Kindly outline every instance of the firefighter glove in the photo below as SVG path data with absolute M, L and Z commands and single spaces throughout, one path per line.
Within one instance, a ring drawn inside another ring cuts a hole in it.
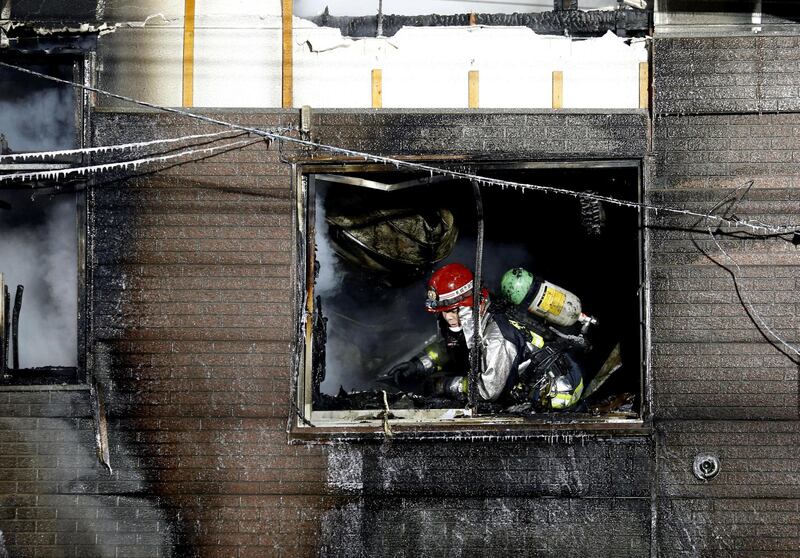
M 408 361 L 401 362 L 393 367 L 389 372 L 388 376 L 392 378 L 394 385 L 401 386 L 423 376 L 425 372 L 425 370 L 422 364 L 418 359 L 415 358 Z

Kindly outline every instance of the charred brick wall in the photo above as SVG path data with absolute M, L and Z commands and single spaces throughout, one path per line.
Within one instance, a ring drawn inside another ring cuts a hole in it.
M 431 442 L 357 443 L 328 446 L 288 445 L 286 435 L 293 335 L 290 169 L 277 149 L 258 142 L 246 148 L 127 177 L 99 179 L 91 199 L 91 331 L 93 368 L 107 403 L 112 472 L 96 462 L 88 392 L 55 390 L 0 393 L 0 442 L 4 448 L 0 527 L 12 556 L 76 555 L 333 556 L 521 554 L 525 555 L 640 556 L 656 551 L 667 556 L 790 554 L 797 546 L 797 366 L 764 340 L 745 313 L 729 274 L 710 260 L 721 247 L 739 263 L 740 284 L 765 320 L 782 336 L 797 343 L 797 248 L 778 238 L 711 237 L 698 220 L 653 215 L 649 234 L 654 438 L 585 437 L 502 441 L 480 438 Z M 727 102 L 744 92 L 706 85 L 716 104 L 691 104 L 695 83 L 712 84 L 731 70 L 714 66 L 722 51 L 737 50 L 729 42 L 663 39 L 654 45 L 655 90 L 654 149 L 646 186 L 648 201 L 706 211 L 734 189 L 753 180 L 753 186 L 733 210 L 737 216 L 775 222 L 796 221 L 795 137 L 800 121 L 795 114 L 732 114 Z M 477 159 L 533 160 L 639 158 L 647 156 L 647 123 L 644 113 L 325 111 L 314 115 L 313 139 L 329 144 L 392 155 L 461 155 Z M 96 145 L 213 131 L 211 127 L 172 114 L 95 113 Z M 261 128 L 296 123 L 295 112 L 218 113 L 221 118 Z M 718 455 L 723 471 L 707 484 L 693 478 L 690 465 L 699 452 Z M 689 83 L 685 99 L 669 90 Z M 747 37 L 738 55 L 757 49 Z
M 652 309 L 654 402 L 659 495 L 658 546 L 668 556 L 707 556 L 794 555 L 799 547 L 797 490 L 798 358 L 783 355 L 773 335 L 756 326 L 742 303 L 744 297 L 770 329 L 796 347 L 800 338 L 800 324 L 797 319 L 800 254 L 788 237 L 711 234 L 717 225 L 702 219 L 657 217 L 652 224 L 672 229 L 652 231 Z M 704 38 L 654 40 L 654 177 L 649 190 L 649 200 L 705 212 L 727 198 L 733 199 L 720 212 L 775 224 L 797 223 L 800 215 L 800 121 L 796 70 L 800 54 L 797 37 Z M 692 476 L 692 462 L 697 454 L 714 454 L 720 459 L 721 473 L 706 483 Z M 738 291 L 731 274 L 714 261 L 731 269 L 737 277 Z
M 641 556 L 650 553 L 652 450 L 650 439 L 609 439 L 584 438 L 501 442 L 480 437 L 431 443 L 398 442 L 379 446 L 362 445 L 336 446 L 327 451 L 328 488 L 341 499 L 321 516 L 323 554 L 334 556 L 467 556 L 522 555 Z M 339 111 L 319 114 L 315 119 L 315 138 L 324 143 L 385 154 L 414 155 L 467 155 L 470 159 L 531 160 L 641 159 L 647 150 L 646 122 L 644 113 L 597 114 L 574 112 L 559 114 L 548 111 L 497 114 L 489 111 L 456 111 L 431 113 Z
M 96 462 L 88 392 L 4 396 L 0 410 L 9 451 L 4 466 L 19 478 L 4 484 L 2 530 L 13 556 L 76 555 L 331 556 L 523 554 L 605 556 L 641 556 L 650 552 L 653 451 L 650 438 L 557 437 L 515 441 L 478 438 L 433 442 L 357 443 L 329 446 L 288 445 L 286 435 L 293 337 L 291 192 L 290 171 L 277 148 L 260 143 L 190 163 L 98 180 L 91 198 L 91 328 L 93 369 L 107 405 L 112 473 Z M 646 119 L 644 113 L 554 113 L 330 111 L 314 115 L 314 140 L 388 155 L 448 155 L 514 160 L 642 158 L 646 148 Z M 100 145 L 212 131 L 212 127 L 170 114 L 97 112 L 93 140 Z M 295 122 L 295 112 L 216 114 L 233 122 L 266 128 Z M 71 397 L 80 403 L 63 408 L 42 403 Z M 51 448 L 61 448 L 68 457 L 55 456 Z M 65 474 L 70 482 L 48 478 Z
M 0 525 L 4 537 L 0 544 L 0 555 L 18 557 L 53 556 L 157 556 L 173 545 L 171 528 L 155 497 L 147 493 L 141 473 L 130 462 L 110 473 L 100 464 L 95 454 L 94 429 L 87 389 L 22 388 L 0 394 Z

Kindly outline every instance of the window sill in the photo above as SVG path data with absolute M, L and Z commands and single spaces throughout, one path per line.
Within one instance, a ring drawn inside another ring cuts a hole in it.
M 308 443 L 318 443 L 323 444 L 349 441 L 394 440 L 422 441 L 427 440 L 523 440 L 528 439 L 569 440 L 578 437 L 621 436 L 648 436 L 651 432 L 651 426 L 640 418 L 612 418 L 587 415 L 566 414 L 532 417 L 467 417 L 464 409 L 437 410 L 441 415 L 443 410 L 453 414 L 448 418 L 431 419 L 421 417 L 407 418 L 395 417 L 385 421 L 375 416 L 381 412 L 372 411 L 370 416 L 365 416 L 361 419 L 332 417 L 320 412 L 314 412 L 309 421 L 313 426 L 301 423 L 293 416 L 293 425 L 289 432 L 289 442 L 293 444 Z M 461 412 L 460 416 L 455 416 L 454 411 Z
M 0 392 L 17 391 L 89 391 L 91 387 L 87 384 L 69 385 L 54 384 L 52 385 L 4 385 L 0 384 Z
M 85 374 L 74 367 L 43 367 L 39 368 L 8 369 L 0 378 L 0 391 L 64 391 L 88 389 L 88 385 L 85 381 Z

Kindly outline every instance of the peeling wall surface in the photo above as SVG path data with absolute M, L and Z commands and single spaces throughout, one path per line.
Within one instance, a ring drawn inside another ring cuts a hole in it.
M 642 435 L 571 431 L 561 437 L 546 427 L 516 437 L 490 436 L 290 444 L 287 433 L 295 342 L 296 244 L 291 160 L 324 160 L 325 153 L 260 142 L 190 161 L 104 174 L 90 187 L 87 268 L 89 367 L 106 410 L 110 469 L 97 460 L 93 398 L 88 385 L 3 387 L 0 391 L 0 556 L 227 556 L 234 557 L 387 556 L 790 557 L 800 549 L 798 359 L 791 349 L 800 345 L 800 254 L 796 235 L 727 234 L 705 219 L 662 212 L 647 213 L 645 236 L 646 417 Z M 400 157 L 549 162 L 637 160 L 643 164 L 643 198 L 650 204 L 707 212 L 775 224 L 796 223 L 800 217 L 799 37 L 787 36 L 656 38 L 652 41 L 653 106 L 650 111 L 596 107 L 591 110 L 364 108 L 319 109 L 311 118 L 311 138 L 322 143 Z M 179 30 L 168 22 L 150 35 L 149 25 L 103 35 L 101 85 L 167 105 L 180 103 L 179 61 L 158 55 L 159 44 L 180 49 Z M 218 126 L 183 116 L 114 106 L 94 108 L 90 143 L 105 145 L 219 131 Z M 299 125 L 299 111 L 259 108 L 201 111 L 215 118 L 263 129 Z M 355 49 L 390 61 L 389 40 L 349 41 L 315 30 L 316 54 L 334 57 Z M 229 98 L 209 80 L 198 98 L 230 107 L 277 99 L 277 90 L 239 93 L 233 68 L 225 68 Z M 605 37 L 592 43 L 547 42 L 554 53 L 585 62 L 597 45 L 638 61 L 639 49 Z M 470 48 L 500 32 L 532 46 L 544 41 L 526 30 L 440 29 Z M 391 39 L 420 45 L 422 30 L 406 30 Z M 704 455 L 718 460 L 718 475 L 701 477 Z M 182 7 L 174 1 L 162 21 L 181 17 Z M 298 98 L 319 93 L 298 81 Z

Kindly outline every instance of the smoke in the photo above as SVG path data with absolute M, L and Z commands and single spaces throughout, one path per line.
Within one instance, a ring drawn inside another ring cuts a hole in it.
M 327 195 L 344 195 L 343 190 L 317 182 L 315 225 L 316 256 L 319 270 L 314 293 L 322 298 L 323 314 L 327 317 L 326 376 L 320 390 L 334 395 L 342 385 L 346 391 L 376 388 L 375 378 L 398 362 L 409 359 L 421 350 L 428 339 L 437 334 L 437 319 L 425 310 L 426 286 L 432 270 L 428 270 L 409 283 L 388 283 L 387 278 L 358 267 L 342 259 L 334 250 L 325 216 L 325 200 Z M 500 280 L 504 272 L 515 266 L 535 267 L 528 249 L 521 243 L 492 240 L 491 231 L 487 231 L 483 254 L 483 284 L 492 292 L 498 292 Z M 461 231 L 452 253 L 436 267 L 452 263 L 461 263 L 473 270 L 475 261 L 475 238 L 473 218 L 464 210 L 459 226 Z
M 329 240 L 329 228 L 325 216 L 325 210 L 323 202 L 327 189 L 322 185 L 316 197 L 315 210 L 315 229 L 316 233 L 315 242 L 316 251 L 315 255 L 319 266 L 319 271 L 315 285 L 315 294 L 326 298 L 339 290 L 341 282 L 341 271 L 338 265 L 339 258 L 337 257 Z
M 36 191 L 0 190 L 0 198 L 10 209 L 0 208 L 0 270 L 10 291 L 12 307 L 17 284 L 25 286 L 20 318 L 19 345 L 20 367 L 52 366 L 77 366 L 77 237 L 76 204 L 74 193 L 52 197 Z M 75 97 L 71 88 L 3 69 L 0 73 L 0 134 L 4 135 L 10 149 L 15 152 L 47 150 L 74 147 L 76 143 L 75 114 Z M 72 65 L 65 64 L 46 67 L 36 66 L 31 69 L 71 79 Z
M 0 212 L 0 270 L 11 294 L 12 306 L 17 284 L 25 287 L 19 322 L 19 350 L 21 367 L 52 366 L 76 366 L 77 346 L 77 246 L 75 201 L 73 196 L 65 195 L 52 198 L 45 196 L 31 199 L 28 193 L 2 193 L 2 198 L 11 204 L 13 210 Z M 12 212 L 13 219 L 4 215 Z
M 413 356 L 436 331 L 435 321 L 424 310 L 425 276 L 400 286 L 387 284 L 386 277 L 361 269 L 337 255 L 330 239 L 329 228 L 325 218 L 325 198 L 330 193 L 337 193 L 336 189 L 318 181 L 317 186 L 315 227 L 316 258 L 319 265 L 319 272 L 315 286 L 315 295 L 321 296 L 323 313 L 327 317 L 326 376 L 321 388 L 322 392 L 335 394 L 341 386 L 348 390 L 375 388 L 374 378 L 387 370 L 390 365 Z
M 11 84 L 6 84 L 0 91 L 0 132 L 5 136 L 11 150 L 17 152 L 50 150 L 73 147 L 75 143 L 75 126 L 74 95 L 70 89 L 64 87 L 37 89 L 38 83 L 31 83 L 26 79 L 21 79 L 15 75 L 10 75 L 7 71 L 0 74 L 0 79 L 11 80 Z

